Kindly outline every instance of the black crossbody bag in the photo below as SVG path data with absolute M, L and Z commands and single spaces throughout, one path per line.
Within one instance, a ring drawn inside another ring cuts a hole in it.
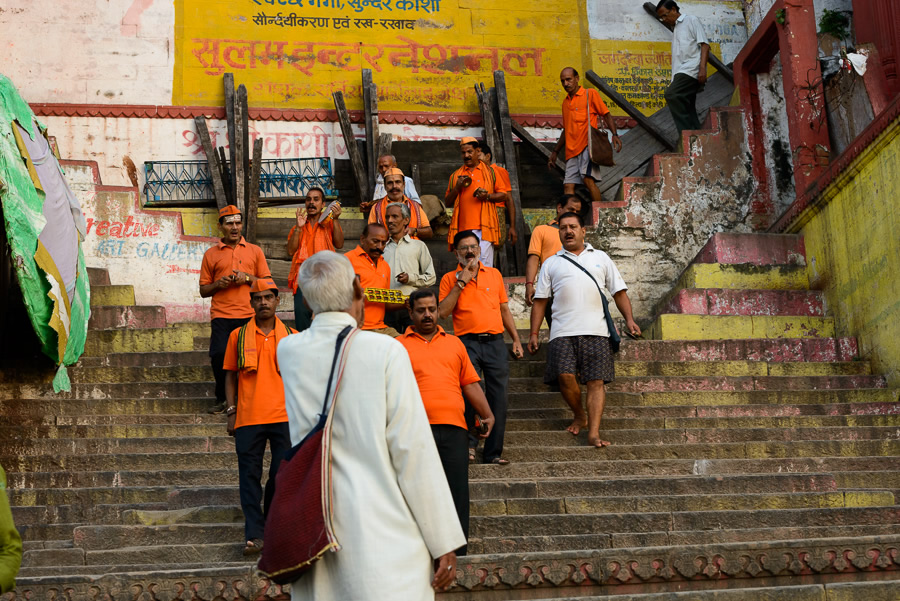
M 608 306 L 608 302 L 598 283 L 592 274 L 577 262 L 568 256 L 564 255 L 559 255 L 564 259 L 570 262 L 587 275 L 595 285 L 601 297 L 605 321 L 609 331 L 609 339 L 611 348 L 614 354 L 619 351 L 621 340 L 611 316 Z

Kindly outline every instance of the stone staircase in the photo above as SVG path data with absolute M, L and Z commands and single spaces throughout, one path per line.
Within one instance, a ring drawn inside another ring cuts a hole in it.
M 800 238 L 716 235 L 683 274 L 647 332 L 656 339 L 624 342 L 602 426 L 613 446 L 599 450 L 562 431 L 571 419 L 560 397 L 542 385 L 544 353 L 513 363 L 505 466 L 470 467 L 472 506 L 470 556 L 461 559 L 457 587 L 442 596 L 461 600 L 619 598 L 641 600 L 798 600 L 899 599 L 900 571 L 900 395 L 858 357 L 855 339 L 837 336 L 822 296 L 807 289 Z M 52 395 L 49 377 L 28 366 L 3 371 L 0 380 L 0 462 L 8 472 L 14 516 L 26 545 L 15 598 L 76 601 L 130 597 L 151 601 L 276 598 L 286 592 L 258 577 L 242 556 L 242 524 L 233 441 L 225 435 L 224 417 L 205 415 L 213 388 L 206 352 L 208 324 L 165 324 L 158 307 L 135 307 L 132 287 L 111 285 L 106 272 L 93 270 L 93 317 L 85 357 L 71 370 L 72 392 Z

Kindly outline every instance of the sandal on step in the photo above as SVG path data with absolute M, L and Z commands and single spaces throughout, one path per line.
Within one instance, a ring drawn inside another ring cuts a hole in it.
M 261 552 L 263 545 L 263 540 L 259 538 L 255 538 L 247 542 L 243 550 L 243 556 L 249 556 L 257 554 Z
M 476 449 L 470 447 L 468 451 L 468 462 L 471 464 L 475 463 L 476 459 Z
M 504 458 L 499 457 L 495 458 L 491 461 L 492 464 L 501 465 L 507 465 L 511 462 L 508 460 Z

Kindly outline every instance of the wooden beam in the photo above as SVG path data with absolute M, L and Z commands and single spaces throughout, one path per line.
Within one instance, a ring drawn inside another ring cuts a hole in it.
M 725 65 L 725 63 L 710 51 L 708 57 L 708 63 L 734 84 L 734 75 L 732 69 Z M 672 31 L 674 28 L 660 21 L 657 15 L 656 5 L 650 2 L 644 2 L 643 7 L 648 14 L 649 14 L 661 25 Z
M 511 119 L 510 123 L 514 134 L 531 147 L 536 150 L 549 161 L 552 152 L 539 142 L 522 126 L 515 121 Z M 565 171 L 565 162 L 558 157 L 555 164 L 555 169 L 564 175 Z
M 224 88 L 227 134 L 229 146 L 229 157 L 228 168 L 230 183 L 229 188 L 231 193 L 230 195 L 229 204 L 237 204 L 234 198 L 234 191 L 236 188 L 236 182 L 234 178 L 235 167 L 235 90 L 233 73 L 225 73 L 223 78 Z
M 378 157 L 391 154 L 392 138 L 392 134 L 386 133 L 381 133 L 378 140 L 377 149 L 375 154 L 376 160 L 375 171 L 377 175 L 377 159 Z
M 412 179 L 417 192 L 421 198 L 422 194 L 420 186 L 420 172 L 418 163 L 411 163 L 411 172 L 410 176 Z
M 513 141 L 505 78 L 503 70 L 498 70 L 493 72 L 499 118 L 499 130 L 501 142 L 503 146 L 506 160 L 506 168 L 510 175 L 511 191 L 510 196 L 515 207 L 516 215 L 515 226 L 518 234 L 518 238 L 514 246 L 515 252 L 515 261 L 514 265 L 516 274 L 525 274 L 526 248 L 525 244 L 526 228 L 523 217 L 520 194 L 517 156 Z
M 231 141 L 231 146 L 233 154 L 233 159 L 231 164 L 232 178 L 234 182 L 233 195 L 235 204 L 242 213 L 245 213 L 246 205 L 244 170 L 244 155 L 246 151 L 243 147 L 243 143 L 244 137 L 242 129 L 242 121 L 240 118 L 241 108 L 239 94 L 237 91 L 234 97 L 233 111 L 234 109 L 234 137 Z
M 208 163 L 208 170 L 213 183 L 213 188 L 218 209 L 222 209 L 228 204 L 222 183 L 217 154 L 212 145 L 205 118 L 202 116 L 197 116 L 194 120 Z
M 231 205 L 235 204 L 233 194 L 231 174 L 225 148 L 220 146 L 216 149 L 218 160 L 218 170 L 221 182 L 223 186 L 227 203 Z
M 670 139 L 649 120 L 640 110 L 635 107 L 611 85 L 601 78 L 592 70 L 588 70 L 585 74 L 586 79 L 612 100 L 643 128 L 670 150 L 676 149 L 676 143 Z
M 243 159 L 242 168 L 244 192 L 243 200 L 245 210 L 248 206 L 249 202 L 250 180 L 250 161 L 252 149 L 251 148 L 249 134 L 249 121 L 248 94 L 245 85 L 241 84 L 237 91 L 237 95 L 240 108 L 239 118 L 241 125 Z
M 486 90 L 482 82 L 474 85 L 478 101 L 484 129 L 484 139 L 492 150 L 494 162 L 505 164 L 506 160 L 498 131 L 496 127 L 493 108 L 495 105 L 495 90 L 492 88 Z
M 359 202 L 371 202 L 372 193 L 368 189 L 368 184 L 367 173 L 360 153 L 354 138 L 351 124 L 348 112 L 346 108 L 342 91 L 335 91 L 332 95 L 341 128 L 342 134 L 347 151 L 350 157 L 351 167 L 357 186 Z
M 373 197 L 377 170 L 378 147 L 380 139 L 377 88 L 373 81 L 371 69 L 362 69 L 362 83 L 366 141 L 366 161 L 368 180 L 368 194 L 369 198 Z
M 261 172 L 262 151 L 263 145 L 263 139 L 260 137 L 253 142 L 253 159 L 251 165 L 250 186 L 248 190 L 249 194 L 247 210 L 245 232 L 245 236 L 248 241 L 255 244 L 257 240 L 257 224 L 259 200 L 260 189 L 259 185 Z

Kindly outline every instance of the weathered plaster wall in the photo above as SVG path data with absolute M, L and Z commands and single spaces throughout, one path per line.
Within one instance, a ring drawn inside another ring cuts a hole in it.
M 900 385 L 900 279 L 897 275 L 897 267 L 900 263 L 900 213 L 896 208 L 900 194 L 900 119 L 896 119 L 814 202 L 813 208 L 802 214 L 792 230 L 804 234 L 810 285 L 825 291 L 829 311 L 834 315 L 838 336 L 857 336 L 861 355 L 872 361 L 875 373 L 885 373 L 891 386 Z
M 751 36 L 776 0 L 744 0 L 744 10 L 748 34 Z M 852 0 L 815 0 L 816 23 L 818 23 L 825 9 L 835 11 L 840 11 L 848 13 L 852 13 Z M 852 15 L 848 14 L 852 19 Z
M 785 102 L 790 101 L 785 96 L 780 55 L 772 61 L 771 71 L 757 75 L 760 107 L 764 122 L 763 127 L 766 168 L 770 175 L 768 179 L 769 196 L 772 200 L 774 208 L 773 215 L 780 215 L 796 198 L 795 182 L 793 176 L 793 159 L 789 137 L 789 125 Z

